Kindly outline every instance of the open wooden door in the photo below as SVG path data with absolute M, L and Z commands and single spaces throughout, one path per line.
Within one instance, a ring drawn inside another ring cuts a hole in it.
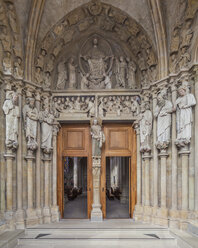
M 104 124 L 104 132 L 106 139 L 105 145 L 104 145 L 102 153 L 102 157 L 101 178 L 101 203 L 102 207 L 103 217 L 106 218 L 106 157 L 129 157 L 129 183 L 130 187 L 129 192 L 130 192 L 129 209 L 130 217 L 132 217 L 136 202 L 136 136 L 131 124 Z
M 57 196 L 58 204 L 62 219 L 64 216 L 64 182 L 63 161 L 63 157 L 87 157 L 87 212 L 89 219 L 91 214 L 92 200 L 92 190 L 93 192 L 92 185 L 92 170 L 91 143 L 90 128 L 89 124 L 66 124 L 62 126 L 58 136 L 57 163 L 58 161 L 57 182 Z

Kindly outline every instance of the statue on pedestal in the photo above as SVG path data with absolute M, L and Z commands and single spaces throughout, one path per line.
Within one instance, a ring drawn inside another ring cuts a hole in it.
M 93 157 L 97 157 L 101 156 L 101 154 L 102 146 L 105 141 L 105 136 L 102 130 L 102 120 L 99 118 L 95 118 L 95 117 L 91 119 L 91 128 L 92 144 L 92 155 Z
M 170 137 L 171 121 L 171 115 L 173 106 L 171 102 L 167 99 L 167 90 L 165 89 L 158 94 L 157 101 L 157 105 L 154 112 L 154 115 L 157 119 L 157 144 L 156 144 L 159 149 L 164 146 L 168 146 L 168 145 L 170 141 Z
M 3 105 L 3 109 L 4 113 L 6 116 L 6 139 L 5 143 L 7 148 L 9 148 L 16 149 L 18 146 L 18 130 L 19 112 L 19 108 L 17 105 L 17 103 L 18 97 L 16 93 L 12 91 L 8 91 L 6 94 L 6 99 Z
M 177 132 L 177 136 L 176 145 L 180 146 L 184 146 L 190 143 L 191 138 L 192 134 L 192 124 L 193 120 L 192 113 L 192 107 L 196 105 L 196 101 L 194 95 L 189 92 L 188 83 L 189 82 L 183 82 L 183 84 L 179 87 L 178 92 L 179 96 L 176 101 L 174 108 L 175 111 L 176 109 Z
M 37 143 L 37 125 L 39 118 L 39 116 L 37 108 L 35 106 L 35 99 L 33 98 L 28 98 L 26 104 L 23 108 L 23 115 L 25 126 L 25 131 L 27 142 L 27 147 L 28 149 L 33 151 L 37 149 L 38 144 Z

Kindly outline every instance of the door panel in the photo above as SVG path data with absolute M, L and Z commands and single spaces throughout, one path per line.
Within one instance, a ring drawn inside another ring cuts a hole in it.
M 136 136 L 131 124 L 104 124 L 104 130 L 106 141 L 102 151 L 101 178 L 101 200 L 102 210 L 104 218 L 106 218 L 106 157 L 129 157 L 129 193 L 130 191 L 129 200 L 129 213 L 131 218 L 132 218 L 136 202 Z
M 70 157 L 87 157 L 87 204 L 88 218 L 90 218 L 92 203 L 92 170 L 91 143 L 90 128 L 89 124 L 76 124 L 68 125 L 66 124 L 62 126 L 58 136 L 58 147 L 57 151 L 58 167 L 57 194 L 58 199 L 58 203 L 62 219 L 64 216 L 64 188 L 63 157 L 67 156 Z

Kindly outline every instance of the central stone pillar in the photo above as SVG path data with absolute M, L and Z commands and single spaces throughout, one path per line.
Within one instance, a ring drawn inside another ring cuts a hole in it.
M 102 221 L 103 219 L 102 210 L 101 212 L 100 195 L 100 186 L 101 168 L 101 156 L 95 156 L 93 157 L 92 158 L 92 167 L 93 185 L 93 201 L 91 215 L 91 221 Z

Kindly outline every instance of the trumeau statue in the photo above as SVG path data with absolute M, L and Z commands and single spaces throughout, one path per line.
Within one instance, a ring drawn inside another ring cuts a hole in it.
M 191 138 L 192 134 L 192 124 L 193 120 L 192 113 L 192 107 L 196 105 L 196 101 L 194 95 L 190 93 L 189 94 L 188 82 L 183 82 L 182 86 L 179 87 L 178 92 L 179 96 L 176 101 L 174 108 L 175 111 L 176 109 L 177 132 L 177 136 L 176 145 L 180 146 L 184 146 L 190 143 Z
M 148 152 L 151 150 L 150 145 L 150 138 L 152 130 L 152 119 L 153 121 L 152 113 L 150 109 L 149 103 L 143 103 L 141 106 L 141 112 L 139 117 L 140 131 L 140 137 L 141 149 L 140 147 L 141 152 Z
M 52 150 L 52 140 L 53 130 L 54 116 L 51 112 L 49 106 L 50 105 L 46 105 L 44 111 L 41 111 L 39 115 L 39 119 L 41 123 L 41 147 L 43 150 L 43 152 L 49 154 Z
M 167 99 L 167 90 L 165 89 L 158 94 L 157 101 L 157 105 L 154 112 L 154 115 L 157 119 L 157 148 L 162 148 L 168 146 L 168 145 L 170 141 L 170 137 L 171 121 L 171 115 L 173 106 L 171 102 Z
M 19 108 L 17 105 L 17 103 L 18 97 L 16 93 L 12 91 L 8 91 L 6 94 L 6 99 L 3 105 L 3 109 L 4 113 L 6 116 L 6 141 L 5 143 L 7 148 L 9 148 L 16 149 L 18 145 L 18 130 L 19 112 Z
M 102 130 L 102 122 L 100 118 L 95 118 L 95 117 L 91 119 L 91 128 L 92 146 L 92 156 L 95 157 L 101 156 L 102 146 L 105 141 L 105 136 L 103 131 Z
M 35 99 L 33 98 L 28 98 L 26 102 L 26 104 L 23 108 L 23 115 L 25 126 L 25 131 L 27 142 L 27 148 L 30 150 L 36 150 L 38 145 L 36 139 L 37 141 L 37 125 L 39 118 L 39 116 L 37 108 L 35 106 Z

